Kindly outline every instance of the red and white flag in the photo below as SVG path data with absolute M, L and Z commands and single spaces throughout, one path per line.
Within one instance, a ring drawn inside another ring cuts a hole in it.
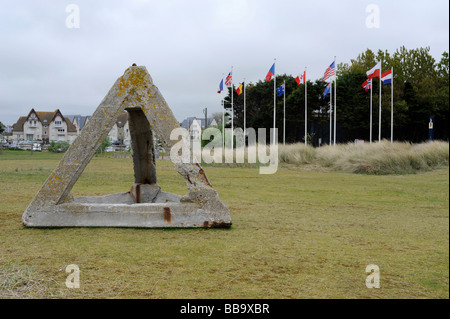
M 330 78 L 334 79 L 336 72 L 335 61 L 333 61 L 333 63 L 328 67 L 324 73 L 323 79 L 324 83 L 326 80 Z
M 366 72 L 367 76 L 369 80 L 376 77 L 380 77 L 381 66 L 381 62 L 378 62 L 372 69 Z
M 366 80 L 362 85 L 363 89 L 364 88 L 366 92 L 370 89 L 371 89 L 371 82 L 373 81 L 369 80 Z
M 232 72 L 230 72 L 227 76 L 225 80 L 225 84 L 228 88 L 229 87 L 232 85 Z
M 296 77 L 295 79 L 297 83 L 297 85 L 304 84 L 306 81 L 306 71 L 304 71 L 304 73 Z

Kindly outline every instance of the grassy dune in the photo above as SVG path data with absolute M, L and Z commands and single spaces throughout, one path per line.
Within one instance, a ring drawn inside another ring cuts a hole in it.
M 70 297 L 75 298 L 449 298 L 449 167 L 414 174 L 398 175 L 372 175 L 299 169 L 297 159 L 291 164 L 281 167 L 275 175 L 259 175 L 256 168 L 205 167 L 206 174 L 232 212 L 233 226 L 229 229 L 156 229 L 96 228 L 28 229 L 21 225 L 21 215 L 42 184 L 61 158 L 60 154 L 37 153 L 31 154 L 4 151 L 0 156 L 0 298 Z M 132 160 L 94 157 L 72 191 L 73 196 L 99 195 L 128 190 L 133 180 Z M 158 182 L 164 190 L 180 194 L 186 194 L 185 183 L 169 162 L 158 161 Z M 65 266 L 76 263 L 81 269 L 81 289 L 65 288 Z M 366 267 L 369 263 L 380 266 L 381 289 L 365 288 Z M 414 150 L 427 154 L 427 144 Z M 335 154 L 326 163 L 332 163 L 342 155 Z
M 391 143 L 387 141 L 382 141 L 381 143 L 363 144 L 356 144 L 352 143 L 333 146 L 326 146 L 319 148 L 314 148 L 303 144 L 279 145 L 279 155 L 281 163 L 292 164 L 297 166 L 312 165 L 350 173 L 381 174 L 399 174 L 414 173 L 420 171 L 428 171 L 435 168 L 443 167 L 447 167 L 449 163 L 449 144 L 446 142 L 437 141 L 420 144 L 414 144 L 397 142 Z

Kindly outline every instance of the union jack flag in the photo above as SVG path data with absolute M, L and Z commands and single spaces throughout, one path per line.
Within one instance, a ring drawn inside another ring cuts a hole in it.
M 335 62 L 333 60 L 333 62 L 326 70 L 323 77 L 323 81 L 325 81 L 336 74 Z
M 230 72 L 227 76 L 225 81 L 225 85 L 228 87 L 230 87 L 232 84 L 232 72 Z

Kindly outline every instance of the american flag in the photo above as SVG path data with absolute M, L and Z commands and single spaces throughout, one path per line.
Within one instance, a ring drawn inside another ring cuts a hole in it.
M 333 60 L 333 62 L 326 70 L 323 77 L 323 81 L 325 81 L 336 74 L 335 62 Z
M 230 72 L 227 76 L 225 82 L 226 86 L 229 87 L 232 85 L 232 72 Z

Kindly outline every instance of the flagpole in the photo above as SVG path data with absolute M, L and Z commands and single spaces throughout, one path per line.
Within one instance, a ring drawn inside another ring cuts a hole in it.
M 283 145 L 285 145 L 285 101 L 286 103 L 285 95 L 286 91 L 285 82 L 284 80 L 284 93 L 283 110 Z
M 379 131 L 378 138 L 380 143 L 381 141 L 381 90 L 382 82 L 381 77 L 382 71 L 381 60 L 380 62 L 380 70 L 379 81 L 380 85 L 379 92 Z
M 334 61 L 335 69 L 334 84 L 335 82 L 334 89 L 334 145 L 336 145 L 336 110 L 336 88 L 337 70 L 336 59 L 336 55 Z
M 276 125 L 276 72 L 275 68 L 277 67 L 275 65 L 276 61 L 276 57 L 274 60 L 274 107 L 273 124 L 273 131 L 274 129 L 273 136 L 273 143 L 275 146 L 276 135 L 275 131 Z
M 231 76 L 232 74 L 231 83 L 231 148 L 233 151 L 234 147 L 234 106 L 233 102 L 234 90 L 233 71 L 233 66 L 231 66 Z
M 393 91 L 394 80 L 393 82 L 394 75 L 393 66 L 391 69 L 391 143 L 393 143 L 393 95 L 394 89 Z
M 370 79 L 370 85 L 369 83 L 370 87 L 370 143 L 372 143 L 372 116 L 373 118 L 372 113 L 373 113 L 372 108 L 372 79 Z
M 305 136 L 304 134 L 305 141 L 305 145 L 307 145 L 307 87 L 306 74 L 306 70 L 307 68 L 305 67 L 304 79 L 305 87 Z
M 332 90 L 333 88 L 332 81 L 330 81 L 330 132 L 329 145 L 331 145 L 332 141 L 332 115 L 333 111 L 332 94 Z
M 223 113 L 222 123 L 222 148 L 224 151 L 225 145 L 225 114 L 224 103 L 224 99 L 222 96 L 222 109 Z M 224 72 L 222 75 L 222 81 L 223 83 L 224 76 Z
M 243 85 L 244 101 L 244 148 L 246 144 L 246 91 L 245 87 L 246 85 L 245 81 L 245 77 L 244 80 Z

